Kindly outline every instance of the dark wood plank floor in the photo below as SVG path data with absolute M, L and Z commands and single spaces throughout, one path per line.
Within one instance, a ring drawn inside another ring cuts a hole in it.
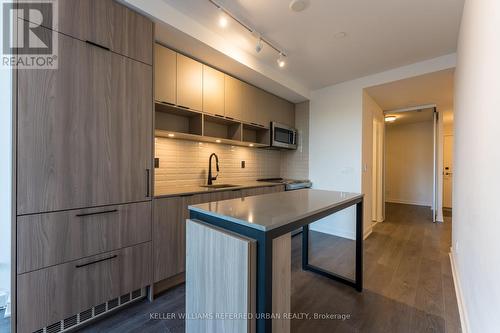
M 365 242 L 364 258 L 365 286 L 363 293 L 313 273 L 301 271 L 301 236 L 294 237 L 292 243 L 292 313 L 309 313 L 309 320 L 292 320 L 293 333 L 338 332 L 441 332 L 453 333 L 460 332 L 460 324 L 448 253 L 451 243 L 451 219 L 447 217 L 444 224 L 432 224 L 430 208 L 389 203 L 386 207 L 386 221 L 375 226 L 373 233 Z M 164 294 L 152 303 L 143 301 L 81 330 L 85 332 L 184 332 L 184 321 L 177 316 L 184 311 L 184 284 Z M 319 233 L 311 233 L 311 263 L 351 277 L 354 260 L 354 249 L 352 241 Z M 175 319 L 151 319 L 150 313 L 177 314 Z M 335 315 L 336 319 L 313 319 L 314 313 Z

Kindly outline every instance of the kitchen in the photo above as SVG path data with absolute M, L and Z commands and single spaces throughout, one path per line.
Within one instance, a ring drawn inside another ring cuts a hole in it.
M 54 332 L 75 329 L 89 322 L 145 297 L 153 301 L 156 295 L 185 281 L 188 206 L 263 195 L 312 186 L 308 180 L 289 181 L 281 178 L 282 170 L 290 170 L 294 154 L 307 154 L 307 128 L 295 129 L 295 119 L 307 118 L 308 102 L 294 104 L 154 41 L 154 25 L 151 20 L 113 0 L 58 2 L 59 25 L 55 27 L 42 25 L 41 32 L 58 39 L 58 69 L 17 70 L 17 152 L 16 283 L 17 293 L 13 303 L 14 329 L 19 332 L 49 331 Z M 77 12 L 87 12 L 91 18 L 73 15 Z M 50 87 L 47 94 L 32 94 L 45 88 Z M 296 117 L 296 108 L 307 116 Z M 112 21 L 101 13 L 110 13 Z
M 392 320 L 420 332 L 414 313 L 422 316 L 418 297 L 428 289 L 393 278 L 405 261 L 401 243 L 390 237 L 395 229 L 409 247 L 415 227 L 376 223 L 371 216 L 370 165 L 366 160 L 373 143 L 366 140 L 363 92 L 366 87 L 455 66 L 454 57 L 430 52 L 418 59 L 429 63 L 394 61 L 390 68 L 380 62 L 363 72 L 345 56 L 346 71 L 317 54 L 300 63 L 307 49 L 276 42 L 272 30 L 262 33 L 229 1 L 62 0 L 40 4 L 22 3 L 9 19 L 12 26 L 26 28 L 51 47 L 55 63 L 35 68 L 19 66 L 11 70 L 11 203 L 9 211 L 10 267 L 6 269 L 1 256 L 2 281 L 10 269 L 9 287 L 0 284 L 0 331 L 53 333 L 79 331 L 294 332 L 336 330 L 384 331 Z M 438 303 L 447 303 L 446 310 L 426 308 L 424 316 L 437 316 L 440 320 L 421 320 L 437 331 L 461 325 L 449 261 L 443 261 L 443 273 L 450 288 Z M 325 6 L 305 0 L 284 0 L 272 5 L 286 11 L 280 18 L 309 21 Z M 336 30 L 331 47 L 357 49 L 349 43 L 357 38 L 355 31 Z M 405 301 L 404 291 L 394 297 L 383 284 L 385 278 L 415 292 L 415 300 Z M 442 236 L 438 259 L 447 258 L 451 236 Z M 22 44 L 26 36 L 13 28 L 13 44 Z M 211 33 L 211 28 L 226 31 L 223 39 Z M 23 56 L 23 47 L 16 48 L 15 57 Z M 437 237 L 426 230 L 422 237 Z M 394 319 L 399 310 L 405 315 Z

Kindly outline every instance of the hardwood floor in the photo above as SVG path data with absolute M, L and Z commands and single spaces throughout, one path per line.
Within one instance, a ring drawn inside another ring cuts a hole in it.
M 311 318 L 315 313 L 336 315 L 345 319 L 323 319 L 293 320 L 291 325 L 293 333 L 338 332 L 440 332 L 452 333 L 461 332 L 458 310 L 448 254 L 451 243 L 451 218 L 445 217 L 445 223 L 432 224 L 430 208 L 398 204 L 386 204 L 386 221 L 375 226 L 372 234 L 365 242 L 364 259 L 365 289 L 361 294 L 351 288 L 310 272 L 301 271 L 301 236 L 294 237 L 292 241 L 292 313 L 308 313 Z M 143 301 L 81 330 L 85 332 L 184 332 L 184 321 L 178 317 L 184 310 L 184 284 L 160 296 L 152 303 Z M 353 241 L 311 232 L 311 262 L 347 276 L 352 274 L 354 255 Z M 175 319 L 163 320 L 149 318 L 151 313 L 165 316 L 170 313 L 176 313 Z

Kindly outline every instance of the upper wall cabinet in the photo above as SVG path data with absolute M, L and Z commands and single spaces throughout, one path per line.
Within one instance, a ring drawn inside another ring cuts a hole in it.
M 178 53 L 156 43 L 155 48 L 155 101 L 168 103 L 213 115 L 225 117 L 237 121 L 246 123 L 250 126 L 269 128 L 271 120 L 291 126 L 294 126 L 295 113 L 293 104 L 285 100 L 247 83 Z
M 237 79 L 227 75 L 225 75 L 225 116 L 234 119 L 243 120 L 243 115 L 245 114 L 244 91 L 244 83 Z
M 158 44 L 155 44 L 155 59 L 154 63 L 155 67 L 154 84 L 155 82 L 155 101 L 164 102 L 172 104 L 176 104 L 177 69 L 176 52 L 173 51 Z
M 145 64 L 59 33 L 59 63 L 57 69 L 18 69 L 18 123 L 17 196 L 18 214 L 26 214 L 138 201 L 150 198 L 148 172 L 151 167 L 152 145 L 152 67 Z
M 202 64 L 181 54 L 177 53 L 177 104 L 182 107 L 200 111 L 202 110 L 202 102 L 203 98 L 202 94 L 203 88 L 203 71 Z
M 152 43 L 153 25 L 151 21 L 145 17 L 119 4 L 112 0 L 64 0 L 62 1 L 57 1 L 58 9 L 58 25 L 54 28 L 59 32 L 84 41 L 88 41 L 109 49 L 115 52 L 152 65 Z M 44 26 L 48 28 L 53 28 L 50 26 Z
M 225 82 L 224 73 L 203 64 L 203 112 L 209 113 L 214 115 L 225 116 Z

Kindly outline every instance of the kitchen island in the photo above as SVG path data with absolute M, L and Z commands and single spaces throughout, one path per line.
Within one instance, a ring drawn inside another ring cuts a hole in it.
M 299 228 L 303 228 L 302 247 L 302 268 L 351 286 L 362 292 L 362 215 L 363 195 L 343 192 L 304 189 L 296 191 L 275 193 L 189 206 L 190 218 L 187 222 L 186 295 L 186 314 L 194 318 L 189 319 L 186 324 L 187 332 L 217 332 L 224 331 L 253 332 L 290 332 L 290 321 L 286 314 L 290 313 L 291 275 L 290 253 L 291 249 L 291 232 Z M 352 280 L 315 266 L 309 264 L 309 224 L 354 205 L 356 206 L 356 247 L 355 276 Z

